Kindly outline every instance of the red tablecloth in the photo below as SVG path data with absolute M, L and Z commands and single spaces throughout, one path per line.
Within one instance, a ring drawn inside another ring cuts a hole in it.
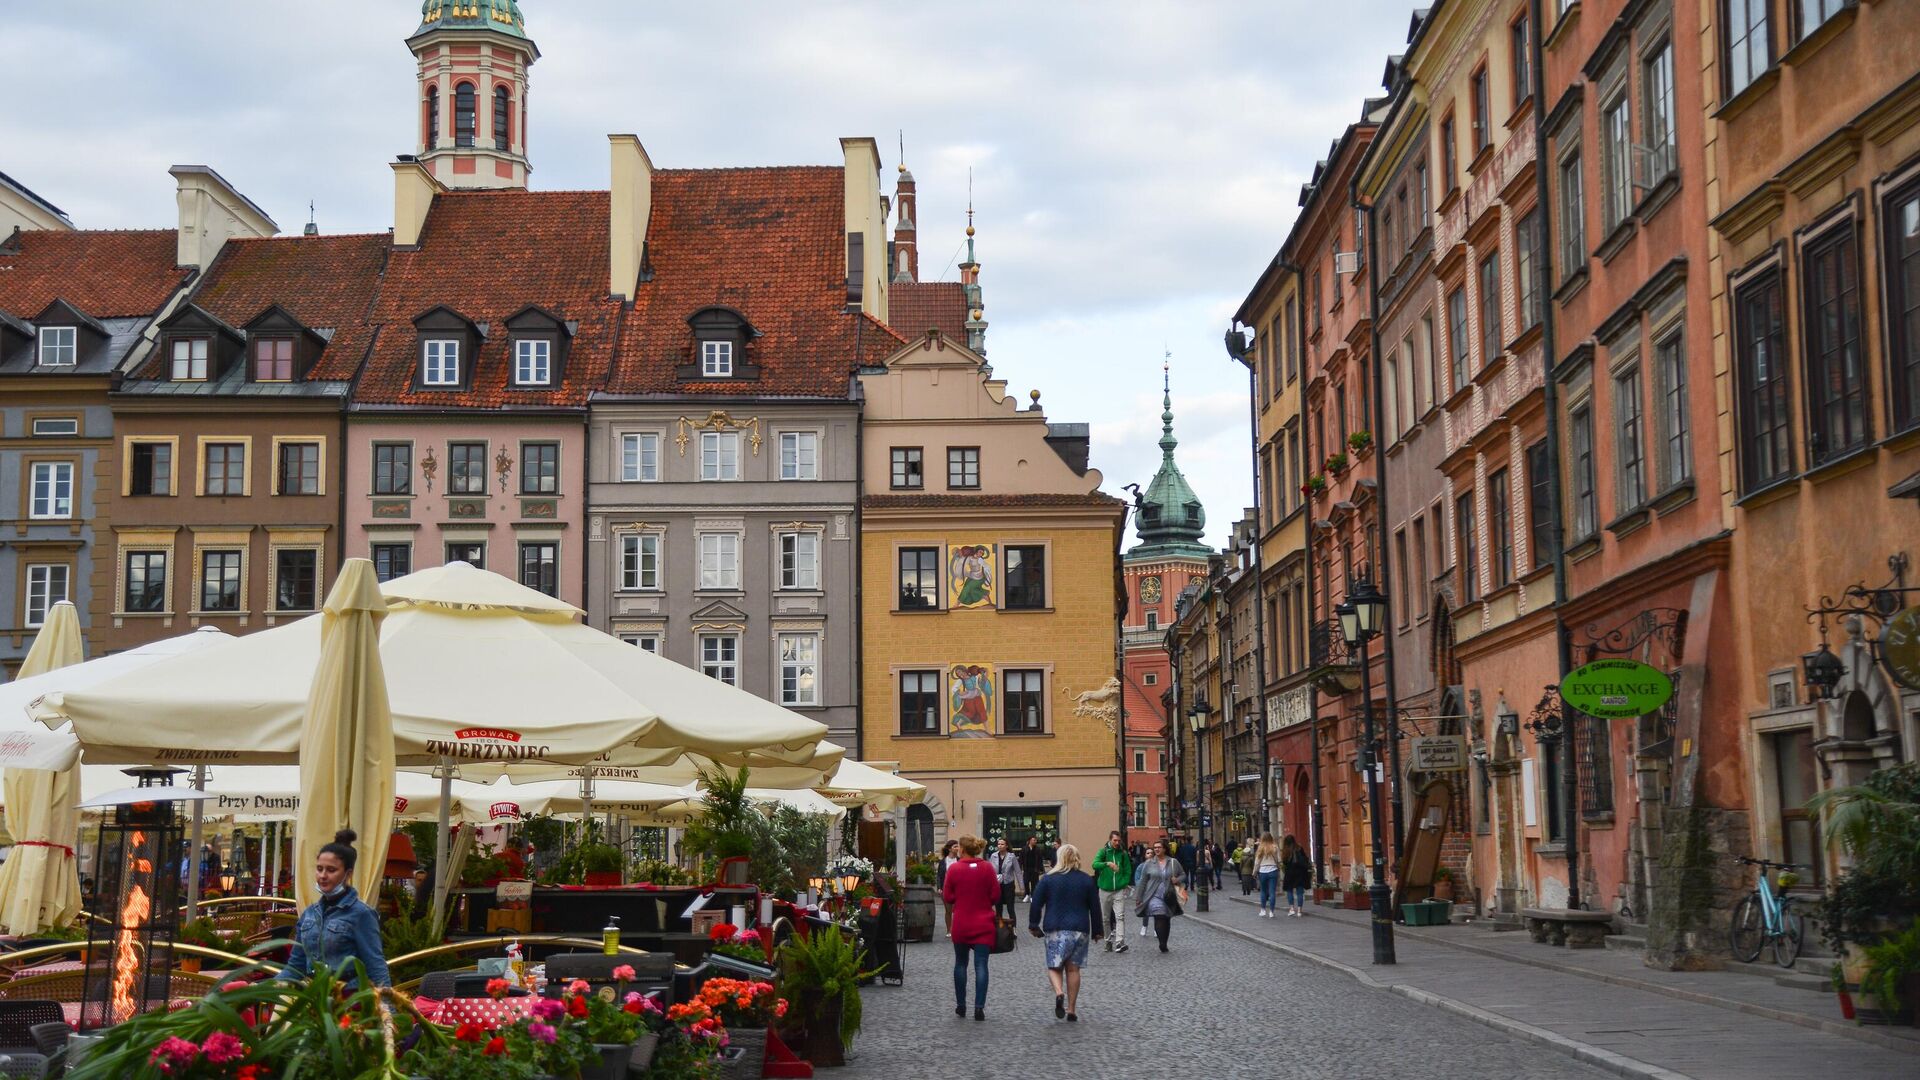
M 530 995 L 500 999 L 487 998 L 452 998 L 439 1003 L 438 1009 L 430 1016 L 436 1023 L 452 1026 L 467 1022 L 477 1023 L 489 1027 L 512 1024 L 530 1013 L 531 1007 L 538 999 Z M 417 1007 L 422 999 L 415 998 Z

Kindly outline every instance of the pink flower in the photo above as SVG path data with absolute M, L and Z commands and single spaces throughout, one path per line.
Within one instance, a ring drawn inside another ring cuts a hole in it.
M 171 1035 L 152 1050 L 149 1060 L 163 1073 L 172 1073 L 176 1068 L 183 1069 L 190 1067 L 201 1051 L 201 1047 L 193 1042 Z
M 247 1055 L 247 1048 L 243 1041 L 231 1034 L 223 1031 L 215 1031 L 207 1036 L 203 1048 L 206 1058 L 213 1064 L 223 1064 L 237 1060 Z
M 623 1004 L 634 1004 L 639 1002 L 643 999 L 643 995 L 637 991 L 631 991 L 626 994 L 623 999 Z
M 591 987 L 584 979 L 575 979 L 567 985 L 566 991 L 571 994 L 587 994 L 591 992 Z
M 547 1024 L 537 1021 L 533 1021 L 528 1024 L 527 1032 L 530 1038 L 546 1044 L 554 1044 L 557 1038 L 557 1033 L 555 1028 Z
M 634 980 L 638 974 L 631 965 L 621 965 L 614 968 L 611 973 L 611 977 L 617 982 L 625 982 Z
M 248 988 L 251 984 L 245 980 L 233 980 L 221 985 L 219 989 L 224 992 Z
M 531 1005 L 531 1011 L 534 1017 L 543 1021 L 552 1021 L 558 1019 L 566 1014 L 567 1008 L 563 1002 L 557 999 L 544 998 Z

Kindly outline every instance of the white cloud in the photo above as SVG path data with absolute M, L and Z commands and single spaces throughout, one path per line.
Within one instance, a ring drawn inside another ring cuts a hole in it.
M 543 52 L 532 73 L 530 138 L 537 188 L 605 187 L 608 131 L 637 132 L 661 167 L 838 162 L 837 136 L 872 134 L 891 161 L 901 128 L 919 188 L 923 276 L 955 278 L 971 167 L 992 361 L 1020 390 L 1041 387 L 1050 417 L 1094 424 L 1095 458 L 1111 489 L 1149 479 L 1158 464 L 1158 388 L 1162 350 L 1172 350 L 1182 467 L 1209 509 L 1209 535 L 1217 544 L 1250 496 L 1243 370 L 1225 357 L 1219 335 L 1295 217 L 1298 186 L 1377 87 L 1386 56 L 1403 48 L 1411 6 L 1374 0 L 1337 4 L 1120 1 L 1101 5 L 984 0 L 974 5 L 733 3 L 522 0 L 529 31 Z M 389 160 L 413 147 L 413 65 L 404 48 L 418 5 L 381 0 L 291 4 L 204 0 L 188 5 L 128 5 L 115 0 L 74 0 L 9 9 L 10 85 L 32 89 L 9 116 L 7 171 L 89 226 L 170 225 L 175 214 L 167 164 L 211 164 L 291 230 L 300 227 L 312 198 L 323 232 L 382 230 L 391 224 Z

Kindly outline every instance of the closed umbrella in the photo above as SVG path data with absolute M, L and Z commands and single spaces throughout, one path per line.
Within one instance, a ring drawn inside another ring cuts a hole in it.
M 0 926 L 15 934 L 29 934 L 43 927 L 67 925 L 80 911 L 80 892 L 73 846 L 78 836 L 80 778 L 77 765 L 59 770 L 6 768 L 3 783 L 9 829 L 15 844 L 6 863 L 0 866 Z M 19 671 L 23 680 L 83 662 L 85 655 L 75 606 L 64 600 L 52 607 Z
M 353 828 L 360 834 L 359 857 L 351 879 L 361 895 L 377 897 L 394 815 L 394 734 L 380 647 L 380 627 L 388 612 L 371 561 L 347 559 L 323 607 L 320 650 L 300 739 L 301 792 L 295 836 L 295 894 L 302 908 L 319 899 L 310 871 L 319 850 L 341 828 Z

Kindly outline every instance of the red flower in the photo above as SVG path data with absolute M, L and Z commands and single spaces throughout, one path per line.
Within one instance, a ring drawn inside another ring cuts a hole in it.
M 352 1029 L 353 1023 L 351 1015 L 342 1015 L 338 1022 L 338 1027 L 344 1031 Z
M 237 1075 L 238 1080 L 264 1080 L 267 1075 L 262 1066 L 255 1064 L 247 1064 L 240 1068 Z
M 575 1018 L 585 1018 L 589 1011 L 587 999 L 581 996 L 574 996 L 568 1000 L 567 1011 L 569 1015 Z
M 485 993 L 490 997 L 497 999 L 502 999 L 506 997 L 511 986 L 509 982 L 503 978 L 489 979 L 485 986 Z
M 484 1045 L 483 1052 L 484 1056 L 499 1056 L 506 1053 L 506 1044 L 504 1038 L 499 1036 L 494 1036 Z
M 731 924 L 725 923 L 718 923 L 709 932 L 710 941 L 727 941 L 739 932 L 739 928 Z
M 453 1036 L 457 1041 L 478 1043 L 486 1040 L 489 1029 L 476 1023 L 470 1022 L 463 1022 L 457 1026 Z
M 640 1015 L 643 1011 L 643 1007 L 640 1001 L 636 1000 L 627 1002 L 622 1005 L 622 1010 L 627 1013 L 633 1015 Z

